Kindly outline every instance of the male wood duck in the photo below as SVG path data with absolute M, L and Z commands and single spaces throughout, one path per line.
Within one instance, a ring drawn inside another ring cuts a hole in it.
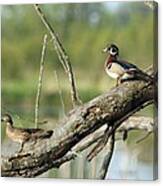
M 152 77 L 151 77 L 138 68 L 137 66 L 128 62 L 124 60 L 119 59 L 119 48 L 114 44 L 110 44 L 112 45 L 108 45 L 105 49 L 104 47 L 103 52 L 107 53 L 109 54 L 107 58 L 106 57 L 105 66 L 105 70 L 108 75 L 113 78 L 117 80 L 116 86 L 117 86 L 121 83 L 128 80 L 132 80 L 137 79 L 147 81 L 153 81 Z
M 21 147 L 18 153 L 22 152 L 25 142 L 29 141 L 30 139 L 34 141 L 34 142 L 38 139 L 50 138 L 52 136 L 53 132 L 52 130 L 46 130 L 35 128 L 30 128 L 26 129 L 14 127 L 12 118 L 9 114 L 5 114 L 1 119 L 1 123 L 2 122 L 6 123 L 6 135 L 13 141 L 17 142 L 21 144 Z

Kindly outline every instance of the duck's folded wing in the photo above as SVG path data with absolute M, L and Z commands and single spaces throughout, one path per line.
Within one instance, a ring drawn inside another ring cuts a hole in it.
M 137 79 L 141 79 L 147 81 L 153 81 L 152 77 L 151 77 L 140 69 L 135 65 L 126 61 L 122 60 L 117 60 L 116 63 L 117 63 L 123 67 L 126 71 L 127 72 L 123 75 L 122 80 L 124 79 L 124 80 L 129 78 L 133 79 L 131 78 Z
M 133 70 L 139 71 L 138 67 L 135 65 L 126 61 L 122 60 L 116 60 L 115 63 L 117 63 L 121 66 L 126 70 L 132 70 L 135 71 Z

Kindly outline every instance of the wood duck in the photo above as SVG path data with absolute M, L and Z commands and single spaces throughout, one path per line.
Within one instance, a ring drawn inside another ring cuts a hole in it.
M 30 128 L 26 129 L 14 127 L 12 118 L 9 114 L 5 114 L 1 119 L 1 123 L 2 122 L 6 123 L 6 135 L 13 141 L 17 142 L 21 144 L 21 147 L 18 153 L 22 152 L 25 142 L 30 141 L 28 140 L 33 140 L 34 142 L 38 139 L 50 138 L 52 136 L 53 132 L 52 130 L 46 130 L 35 128 Z
M 114 44 L 110 44 L 112 45 L 108 45 L 105 49 L 104 47 L 103 52 L 107 53 L 109 54 L 107 58 L 106 57 L 105 66 L 105 70 L 108 75 L 113 78 L 117 80 L 116 86 L 117 86 L 121 83 L 128 80 L 132 80 L 137 79 L 147 81 L 153 81 L 152 77 L 151 77 L 138 68 L 137 66 L 128 62 L 124 60 L 119 59 L 119 48 Z

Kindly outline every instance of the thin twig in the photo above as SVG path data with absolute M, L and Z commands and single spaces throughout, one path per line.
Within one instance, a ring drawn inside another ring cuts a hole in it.
M 143 141 L 147 138 L 153 133 L 151 132 L 149 132 L 142 137 L 136 141 L 137 144 Z
M 42 83 L 43 78 L 44 66 L 45 56 L 47 44 L 47 34 L 45 34 L 43 40 L 42 53 L 41 53 L 40 68 L 39 75 L 38 84 L 36 97 L 35 106 L 35 127 L 38 128 L 39 111 L 40 99 L 41 95 Z
M 59 59 L 61 63 L 62 64 L 65 71 L 68 76 L 68 78 L 70 83 L 71 91 L 71 95 L 72 103 L 74 107 L 77 105 L 81 104 L 81 102 L 79 98 L 77 89 L 76 84 L 75 77 L 72 68 L 71 63 L 67 54 L 61 42 L 60 42 L 59 38 L 57 34 L 54 30 L 54 29 L 49 22 L 42 11 L 38 5 L 39 4 L 35 4 L 34 6 L 37 13 L 41 19 L 43 23 L 49 32 L 52 38 L 55 51 L 56 51 Z
M 65 106 L 64 102 L 61 88 L 58 77 L 57 71 L 54 71 L 55 76 L 58 88 L 60 100 L 61 102 L 63 114 L 65 115 Z

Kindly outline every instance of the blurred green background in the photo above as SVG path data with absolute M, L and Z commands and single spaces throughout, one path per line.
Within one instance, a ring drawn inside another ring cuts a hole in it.
M 72 4 L 54 4 L 40 5 L 52 25 L 58 34 L 70 58 L 76 78 L 80 97 L 84 103 L 98 95 L 109 90 L 113 86 L 115 85 L 115 81 L 110 78 L 105 74 L 104 67 L 104 63 L 106 55 L 102 54 L 101 49 L 108 43 L 116 43 L 120 49 L 120 56 L 144 69 L 153 63 L 153 42 L 154 38 L 153 27 L 153 11 L 142 2 L 127 2 L 123 3 L 117 2 L 104 2 L 106 3 Z M 30 127 L 34 126 L 33 122 L 34 118 L 34 110 L 39 70 L 41 51 L 44 34 L 47 32 L 35 11 L 33 5 L 12 5 L 1 7 L 2 15 L 1 13 L 2 35 L 1 45 L 2 81 L 2 113 L 9 112 L 14 116 L 18 126 L 26 126 Z M 64 100 L 66 113 L 72 108 L 68 81 L 51 43 L 49 35 L 48 40 L 48 45 L 45 62 L 45 68 L 43 80 L 43 85 L 41 99 L 41 105 L 39 110 L 40 116 L 40 120 L 48 119 L 55 120 L 62 118 L 64 113 L 59 95 L 58 86 L 54 71 L 57 71 L 58 77 Z M 144 145 L 139 146 L 141 157 L 140 159 L 144 162 L 148 162 L 147 167 L 147 175 L 141 174 L 137 177 L 133 177 L 126 173 L 124 178 L 118 173 L 110 178 L 152 179 L 153 169 L 152 165 L 153 157 L 152 138 L 149 138 Z M 143 115 L 152 116 L 152 106 L 138 113 Z M 4 127 L 1 134 L 4 138 Z M 134 138 L 134 133 L 132 133 L 131 138 Z M 132 143 L 132 140 L 128 140 L 128 143 Z M 66 177 L 73 177 L 71 174 Z M 77 165 L 73 163 L 72 167 Z M 128 144 L 127 148 L 130 148 Z

